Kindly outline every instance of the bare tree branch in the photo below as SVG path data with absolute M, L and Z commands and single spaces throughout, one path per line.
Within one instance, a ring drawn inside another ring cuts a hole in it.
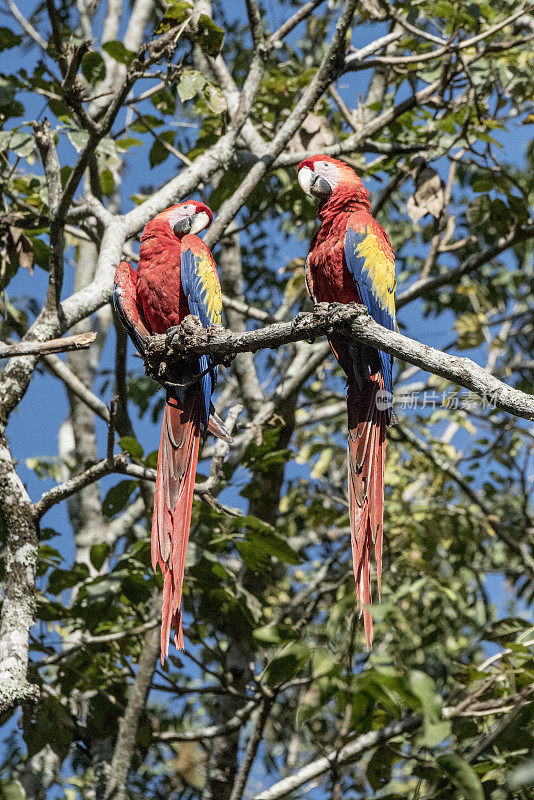
M 297 129 L 329 84 L 340 74 L 344 60 L 345 37 L 352 20 L 358 0 L 346 0 L 331 43 L 313 79 L 302 95 L 291 113 L 279 130 L 263 156 L 251 169 L 234 194 L 222 205 L 217 219 L 208 231 L 205 238 L 206 244 L 210 247 L 220 238 L 229 224 L 244 204 L 261 179 L 285 147 Z
M 0 358 L 25 355 L 33 355 L 66 352 L 89 348 L 92 343 L 95 339 L 97 334 L 93 332 L 89 332 L 58 339 L 54 339 L 43 342 L 15 342 L 11 344 L 0 343 Z
M 34 506 L 35 513 L 38 519 L 53 506 L 99 480 L 106 475 L 115 473 L 127 475 L 138 480 L 156 482 L 156 470 L 136 464 L 128 463 L 124 454 L 117 454 L 111 459 L 104 459 L 93 465 L 83 472 L 45 492 Z M 228 516 L 242 516 L 242 512 L 237 509 L 232 509 L 219 503 L 209 490 L 213 487 L 210 482 L 206 487 L 201 483 L 195 485 L 195 494 L 214 508 Z
M 241 728 L 244 722 L 247 720 L 258 705 L 258 700 L 251 700 L 239 709 L 234 716 L 226 722 L 220 725 L 213 725 L 198 729 L 194 729 L 189 731 L 166 731 L 158 733 L 155 737 L 160 741 L 164 742 L 183 741 L 197 741 L 225 736 Z
M 247 781 L 255 758 L 264 733 L 265 727 L 270 715 L 273 702 L 275 698 L 270 696 L 265 696 L 262 700 L 260 707 L 260 711 L 252 733 L 247 744 L 246 750 L 237 775 L 236 776 L 229 800 L 241 800 L 246 788 Z
M 29 22 L 20 11 L 15 3 L 11 0 L 4 0 L 4 3 L 12 15 L 17 21 L 23 29 L 38 45 L 45 53 L 47 50 L 47 43 L 34 27 Z
M 472 47 L 479 42 L 488 38 L 523 15 L 530 12 L 531 8 L 527 7 L 516 12 L 504 20 L 484 32 L 458 43 L 449 43 L 429 53 L 419 54 L 411 56 L 381 56 L 366 60 L 361 56 L 357 58 L 355 53 L 346 60 L 346 71 L 352 71 L 371 68 L 380 65 L 405 65 L 425 62 L 436 58 L 440 58 L 449 53 L 460 51 Z M 396 38 L 400 38 L 401 34 Z
M 356 152 L 367 140 L 371 136 L 375 134 L 398 117 L 415 107 L 430 99 L 440 87 L 442 80 L 438 80 L 416 92 L 410 97 L 387 109 L 379 115 L 363 125 L 359 130 L 345 139 L 332 145 L 322 148 L 324 155 L 338 156 L 347 153 Z M 316 153 L 310 151 L 300 151 L 302 152 L 284 153 L 275 160 L 274 166 L 289 166 L 297 164 Z

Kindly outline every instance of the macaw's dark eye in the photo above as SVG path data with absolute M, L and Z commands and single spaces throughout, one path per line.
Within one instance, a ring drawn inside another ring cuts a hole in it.
M 191 230 L 192 224 L 191 217 L 185 217 L 180 219 L 174 224 L 173 229 L 174 235 L 179 236 L 187 233 Z

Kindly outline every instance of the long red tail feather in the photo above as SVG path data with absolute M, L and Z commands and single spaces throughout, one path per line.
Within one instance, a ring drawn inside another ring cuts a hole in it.
M 378 590 L 380 594 L 382 549 L 385 451 L 385 435 L 387 420 L 387 411 L 378 408 L 376 400 L 378 391 L 384 388 L 383 376 L 378 372 L 364 379 L 359 387 L 354 377 L 350 378 L 347 396 L 348 418 L 348 472 L 349 510 L 354 573 L 356 584 L 358 608 L 363 617 L 367 649 L 371 647 L 373 636 L 373 623 L 369 608 L 372 602 L 371 575 L 372 549 L 373 545 L 376 562 Z
M 182 408 L 174 399 L 166 402 L 164 411 L 157 470 L 151 543 L 152 564 L 155 570 L 158 563 L 164 578 L 161 636 L 161 659 L 163 663 L 168 653 L 171 626 L 175 632 L 175 645 L 183 650 L 182 611 L 182 593 L 186 554 L 189 536 L 194 487 L 200 440 L 200 415 L 201 411 L 200 392 L 199 387 L 192 387 L 187 394 Z

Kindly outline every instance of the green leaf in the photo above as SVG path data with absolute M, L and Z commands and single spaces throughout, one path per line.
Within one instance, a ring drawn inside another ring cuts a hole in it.
M 531 623 L 519 617 L 508 617 L 500 620 L 487 627 L 484 635 L 484 639 L 496 642 L 501 645 L 506 645 L 516 641 L 518 636 L 526 630 L 532 628 Z
M 116 61 L 129 66 L 135 57 L 135 53 L 127 49 L 121 41 L 116 40 L 112 41 L 108 41 L 101 46 L 103 50 Z
M 154 450 L 146 457 L 144 461 L 144 465 L 149 468 L 156 469 L 157 467 L 158 455 L 158 451 Z
M 178 84 L 177 89 L 180 100 L 184 102 L 196 96 L 203 89 L 206 84 L 206 80 L 198 70 L 185 70 Z
M 312 675 L 314 679 L 316 679 L 329 674 L 339 665 L 329 654 L 326 648 L 320 647 L 313 652 L 312 661 Z
M 163 124 L 163 120 L 156 116 L 147 114 L 143 114 L 141 118 L 136 119 L 131 125 L 131 129 L 139 133 L 149 132 L 152 128 L 160 126 Z M 121 139 L 117 141 L 118 146 L 120 146 Z
M 451 736 L 451 731 L 452 727 L 450 721 L 446 720 L 434 723 L 425 720 L 425 723 L 423 732 L 417 739 L 419 745 L 430 749 L 435 747 L 440 744 Z
M 131 147 L 135 146 L 139 146 L 143 144 L 142 140 L 135 138 L 124 138 L 122 139 L 116 140 L 116 144 L 118 149 L 122 151 L 128 151 Z
M 55 697 L 48 696 L 41 700 L 34 713 L 24 724 L 23 734 L 28 750 L 28 755 L 32 756 L 41 751 L 48 744 L 56 754 L 64 758 L 67 754 L 74 735 L 74 721 L 68 709 L 67 704 L 63 704 Z
M 394 765 L 398 758 L 386 745 L 376 749 L 369 761 L 366 768 L 366 776 L 369 783 L 374 792 L 377 792 L 387 785 L 391 779 L 392 770 Z
M 316 705 L 305 703 L 301 703 L 298 707 L 296 712 L 295 719 L 295 725 L 298 730 L 305 722 L 314 717 L 320 710 L 322 706 L 320 704 Z
M 79 152 L 84 148 L 87 143 L 89 136 L 88 132 L 83 130 L 77 129 L 67 130 L 67 135 L 71 143 L 78 152 Z
M 129 436 L 122 436 L 119 440 L 119 444 L 122 451 L 128 454 L 132 459 L 139 460 L 143 459 L 143 449 L 141 445 L 135 437 Z
M 100 54 L 94 51 L 84 54 L 81 63 L 81 70 L 87 81 L 93 85 L 96 85 L 104 80 L 106 76 L 106 69 L 104 60 Z
M 296 552 L 291 548 L 285 540 L 273 531 L 265 530 L 260 532 L 250 531 L 250 525 L 249 530 L 244 541 L 238 542 L 236 546 L 247 567 L 253 571 L 261 569 L 262 566 L 270 563 L 271 557 L 276 557 L 279 561 L 295 565 L 300 563 L 300 558 Z M 246 517 L 245 524 L 249 521 L 251 517 Z
M 38 595 L 37 598 L 37 618 L 42 621 L 47 622 L 62 620 L 68 618 L 69 612 L 67 608 L 61 603 L 53 601 Z
M 491 191 L 494 187 L 494 183 L 487 179 L 480 179 L 475 181 L 474 180 L 472 187 L 475 192 L 486 192 Z
M 56 569 L 51 572 L 49 576 L 47 590 L 50 594 L 57 595 L 66 589 L 70 589 L 86 580 L 89 575 L 89 567 L 85 564 L 76 564 L 69 570 Z
M 164 131 L 159 134 L 159 139 L 154 141 L 154 142 L 149 153 L 149 162 L 151 167 L 154 167 L 164 162 L 169 155 L 169 150 L 164 146 L 163 142 L 166 142 L 172 146 L 174 142 L 174 131 Z
M 473 769 L 466 761 L 456 754 L 451 753 L 442 755 L 437 757 L 436 761 L 442 771 L 457 787 L 465 800 L 484 800 L 484 793 L 482 785 L 476 773 Z
M 431 677 L 422 671 L 416 670 L 411 670 L 408 677 L 409 688 L 420 701 L 424 716 L 431 722 L 437 722 L 441 719 L 442 705 L 442 701 L 440 696 L 436 690 L 435 684 Z
M 22 36 L 17 35 L 12 31 L 8 28 L 4 27 L 0 27 L 0 52 L 7 49 L 10 49 L 19 45 L 22 41 Z
M 0 152 L 5 152 L 9 147 L 10 143 L 13 133 L 13 131 L 0 131 Z
M 310 653 L 309 648 L 304 644 L 300 642 L 295 642 L 288 645 L 268 663 L 263 673 L 262 679 L 267 685 L 272 686 L 285 682 L 299 673 L 308 662 Z
M 34 258 L 34 263 L 47 272 L 49 268 L 49 256 L 50 250 L 48 245 L 40 239 L 30 235 L 30 238 L 32 243 Z
M 23 158 L 25 158 L 32 153 L 35 148 L 35 140 L 33 136 L 26 132 L 17 132 L 12 135 L 10 142 L 11 149 L 18 155 Z
M 160 113 L 164 115 L 171 115 L 175 113 L 177 104 L 175 95 L 167 90 L 163 89 L 151 96 L 151 102 Z
M 23 116 L 25 110 L 23 105 L 14 100 L 15 92 L 18 87 L 11 78 L 0 75 L 0 107 L 3 114 L 7 117 Z
M 111 551 L 110 545 L 106 542 L 102 542 L 97 544 L 92 545 L 90 549 L 90 560 L 92 564 L 97 571 L 100 571 L 106 559 L 109 555 Z
M 284 642 L 300 638 L 298 632 L 296 631 L 288 625 L 282 624 L 275 624 L 258 628 L 253 631 L 254 638 L 262 644 L 267 645 L 278 645 Z
M 193 11 L 192 5 L 184 0 L 167 0 L 167 7 L 165 10 L 164 15 L 158 28 L 156 31 L 157 33 L 164 32 L 172 25 L 180 25 L 187 19 L 193 16 Z
M 102 509 L 105 516 L 109 519 L 124 509 L 128 502 L 132 493 L 137 487 L 137 480 L 123 480 L 109 490 L 103 502 Z
M 115 185 L 113 174 L 110 169 L 104 169 L 99 173 L 101 189 L 104 196 L 108 197 L 113 193 Z
M 221 51 L 224 41 L 224 32 L 211 18 L 204 14 L 200 14 L 197 25 L 197 35 L 196 40 L 205 54 L 212 57 L 216 57 Z
M 0 780 L 0 800 L 26 800 L 27 796 L 18 782 L 14 780 Z

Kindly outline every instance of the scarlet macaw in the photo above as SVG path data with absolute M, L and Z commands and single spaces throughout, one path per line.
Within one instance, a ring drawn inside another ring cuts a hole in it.
M 395 268 L 394 255 L 386 233 L 372 217 L 368 191 L 353 170 L 343 162 L 324 155 L 317 155 L 300 163 L 298 167 L 298 182 L 305 192 L 319 199 L 320 228 L 312 241 L 306 264 L 306 280 L 309 294 L 315 302 L 347 303 L 356 302 L 364 304 L 373 318 L 391 331 L 395 329 Z M 392 357 L 386 353 L 356 344 L 336 334 L 329 339 L 333 353 L 347 375 L 349 513 L 354 571 L 360 615 L 363 609 L 367 648 L 372 644 L 373 626 L 369 608 L 372 601 L 371 588 L 371 553 L 373 543 L 377 567 L 378 590 L 380 594 L 383 523 L 385 446 L 385 428 L 391 421 Z
M 197 234 L 212 223 L 213 212 L 203 203 L 190 201 L 172 206 L 158 215 L 144 227 L 137 273 L 127 262 L 121 262 L 117 268 L 114 281 L 114 305 L 136 348 L 144 355 L 146 337 L 153 333 L 163 333 L 181 322 L 190 314 L 196 314 L 204 327 L 221 323 L 222 299 L 218 275 L 213 255 Z M 183 385 L 167 392 L 158 457 L 151 541 L 152 566 L 159 564 L 164 578 L 161 637 L 161 662 L 168 655 L 170 628 L 174 627 L 176 647 L 183 649 L 182 615 L 182 590 L 191 516 L 196 468 L 201 434 L 208 430 L 225 439 L 224 428 L 213 411 L 211 399 L 216 380 L 216 368 L 208 356 L 177 365 L 176 382 Z

